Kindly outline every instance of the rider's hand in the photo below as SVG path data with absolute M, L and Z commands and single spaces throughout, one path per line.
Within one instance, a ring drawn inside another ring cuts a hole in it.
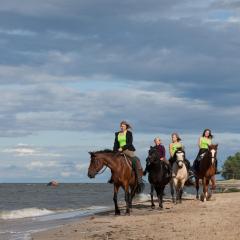
M 122 152 L 122 148 L 119 148 L 118 151 Z

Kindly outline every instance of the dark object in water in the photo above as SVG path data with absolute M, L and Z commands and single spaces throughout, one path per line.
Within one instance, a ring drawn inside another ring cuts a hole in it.
M 56 181 L 52 181 L 48 183 L 47 186 L 54 186 L 55 187 L 59 185 L 60 184 Z

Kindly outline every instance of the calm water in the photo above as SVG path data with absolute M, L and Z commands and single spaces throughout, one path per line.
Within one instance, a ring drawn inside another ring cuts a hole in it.
M 103 183 L 97 184 L 61 184 L 57 187 L 47 187 L 46 184 L 0 184 L 0 240 L 16 240 L 29 239 L 30 233 L 33 232 L 58 226 L 91 214 L 113 208 L 112 194 L 113 190 L 112 185 Z M 144 192 L 145 193 L 139 196 L 144 200 L 148 199 L 149 185 L 147 184 Z M 124 199 L 123 191 L 120 191 L 119 199 L 122 203 Z M 192 188 L 184 190 L 189 193 L 193 192 Z M 166 196 L 169 196 L 169 189 L 166 187 Z

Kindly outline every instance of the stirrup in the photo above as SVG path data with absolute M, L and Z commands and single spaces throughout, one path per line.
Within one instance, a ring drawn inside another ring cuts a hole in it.
M 113 181 L 112 176 L 108 181 L 108 183 L 113 184 Z

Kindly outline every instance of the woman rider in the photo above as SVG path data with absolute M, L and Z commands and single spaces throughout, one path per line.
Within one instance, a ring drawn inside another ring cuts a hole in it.
M 210 129 L 205 129 L 203 132 L 201 137 L 200 137 L 198 142 L 199 150 L 198 154 L 194 162 L 194 169 L 197 173 L 199 169 L 200 162 L 204 155 L 207 151 L 208 150 L 208 146 L 212 144 L 213 135 L 212 134 Z M 217 159 L 216 161 L 216 174 L 217 172 Z
M 172 136 L 172 143 L 170 143 L 169 148 L 170 157 L 169 161 L 172 166 L 173 164 L 173 157 L 178 148 L 182 148 L 184 151 L 184 147 L 182 143 L 181 144 L 181 139 L 178 134 L 179 133 L 172 133 L 171 138 Z M 190 162 L 185 158 L 186 167 L 188 172 L 189 172 L 190 168 Z M 190 176 L 193 174 L 189 173 Z
M 115 139 L 114 144 L 113 151 L 117 152 L 121 152 L 130 157 L 132 161 L 133 169 L 135 170 L 137 179 L 138 180 L 138 184 L 141 184 L 142 182 L 142 175 L 140 171 L 142 169 L 140 160 L 135 156 L 134 151 L 135 153 L 135 148 L 133 145 L 133 138 L 131 130 L 130 132 L 131 127 L 130 124 L 125 121 L 122 121 L 120 124 L 120 131 L 115 133 Z
M 157 136 L 154 140 L 156 150 L 158 151 L 159 156 L 159 160 L 163 161 L 165 163 L 166 169 L 168 170 L 168 174 L 170 177 L 171 173 L 171 167 L 169 162 L 166 158 L 166 153 L 164 145 L 161 143 L 161 139 L 158 137 Z M 147 160 L 146 165 L 146 167 L 144 171 L 144 174 L 145 176 L 148 171 L 148 168 L 150 164 Z

